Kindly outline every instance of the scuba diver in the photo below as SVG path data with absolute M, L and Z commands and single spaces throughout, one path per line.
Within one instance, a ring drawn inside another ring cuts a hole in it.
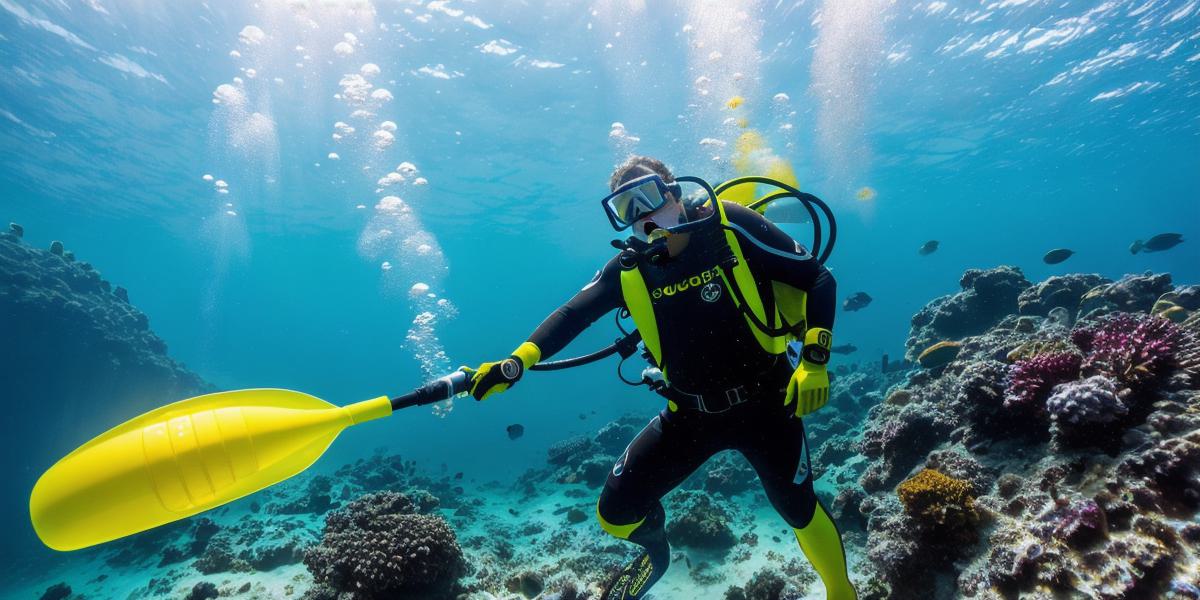
M 717 452 L 732 449 L 742 453 L 756 472 L 772 505 L 793 530 L 801 549 L 826 585 L 827 599 L 856 599 L 838 529 L 814 492 L 802 417 L 823 406 L 829 398 L 828 364 L 836 303 L 835 280 L 815 255 L 754 210 L 719 197 L 708 184 L 695 177 L 675 177 L 660 160 L 634 155 L 613 172 L 602 204 L 613 227 L 634 234 L 625 242 L 614 242 L 621 250 L 572 298 L 548 316 L 508 358 L 483 364 L 471 372 L 470 393 L 479 401 L 509 388 L 541 361 L 557 353 L 597 319 L 614 310 L 627 311 L 635 323 L 651 367 L 643 372 L 643 382 L 667 399 L 667 406 L 633 439 L 611 469 L 597 503 L 597 517 L 604 531 L 639 545 L 643 551 L 607 584 L 602 600 L 642 599 L 670 565 L 670 550 L 665 532 L 666 517 L 660 500 Z M 709 194 L 702 203 L 683 199 L 680 182 L 697 183 Z M 788 342 L 803 342 L 797 361 L 788 361 Z

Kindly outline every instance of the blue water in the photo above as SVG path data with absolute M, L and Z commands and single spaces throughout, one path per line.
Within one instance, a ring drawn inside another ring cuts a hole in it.
M 0 218 L 24 225 L 28 244 L 42 248 L 57 239 L 124 288 L 175 357 L 221 389 L 285 386 L 340 403 L 408 390 L 432 372 L 505 356 L 610 256 L 613 233 L 598 206 L 612 167 L 631 152 L 661 157 L 677 172 L 719 181 L 734 174 L 730 159 L 740 117 L 795 167 L 802 188 L 824 198 L 838 214 L 838 244 L 831 260 L 841 299 L 861 290 L 876 298 L 864 311 L 838 314 L 834 342 L 858 346 L 848 362 L 900 356 L 910 316 L 933 297 L 954 291 L 963 269 L 1013 263 L 1033 282 L 1058 272 L 1170 272 L 1178 283 L 1200 282 L 1200 103 L 1200 3 L 1193 1 L 1042 2 L 1035 0 L 900 3 L 866 0 L 815 2 L 371 3 L 148 3 L 0 1 Z M 461 400 L 447 417 L 419 409 L 347 432 L 325 460 L 337 465 L 381 445 L 422 462 L 504 481 L 541 462 L 547 445 L 629 411 L 652 412 L 659 400 L 617 382 L 612 361 L 563 373 L 530 375 L 515 390 L 482 404 Z M 21 508 L 36 475 L 84 440 L 34 425 L 28 439 L 11 441 L 29 460 L 19 473 L 5 473 L 5 506 Z M 3 519 L 5 556 L 45 557 L 19 509 Z M 355 103 L 338 83 L 369 62 L 379 70 L 363 79 L 392 96 Z M 1131 255 L 1129 243 L 1169 230 L 1189 241 L 1167 253 Z M 616 337 L 605 318 L 567 351 L 590 351 Z M 170 400 L 95 398 L 123 416 Z M 404 341 L 416 315 L 428 309 L 438 318 L 417 347 Z M 391 194 L 412 210 L 402 220 L 374 207 Z M 383 189 L 376 182 L 406 160 L 418 169 Z M 1060 266 L 1041 263 L 1043 253 L 1062 246 L 1078 253 Z M 20 418 L 22 404 L 55 399 L 3 398 L 8 418 Z M 419 281 L 454 310 L 409 294 Z M 373 133 L 392 121 L 394 142 L 379 149 Z M 515 445 L 504 434 L 508 423 L 524 423 L 527 436 Z M 942 242 L 934 255 L 918 256 L 916 248 L 930 238 Z M 338 121 L 356 128 L 335 141 Z M 396 231 L 378 244 L 369 241 L 386 227 Z M 746 100 L 736 111 L 724 107 L 736 95 Z M 869 201 L 855 196 L 865 186 L 877 192 Z

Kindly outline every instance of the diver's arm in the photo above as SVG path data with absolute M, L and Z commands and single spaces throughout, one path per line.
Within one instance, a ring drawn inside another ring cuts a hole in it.
M 615 256 L 572 298 L 549 315 L 529 337 L 528 342 L 537 346 L 540 350 L 540 359 L 544 360 L 560 351 L 600 317 L 622 306 L 623 300 L 620 285 L 620 267 Z
M 807 292 L 806 313 L 808 327 L 832 330 L 836 306 L 836 281 L 827 268 L 823 265 L 803 246 L 757 212 L 733 203 L 725 203 L 724 208 L 731 226 L 739 236 L 742 249 L 753 271 L 771 280 L 777 281 Z
M 832 340 L 832 329 L 836 296 L 836 283 L 827 269 L 801 245 L 757 213 L 744 207 L 726 205 L 725 209 L 731 225 L 744 243 L 740 244 L 752 271 L 773 281 L 777 281 L 805 291 L 807 327 L 804 336 L 800 362 L 790 379 L 784 399 L 784 406 L 795 404 L 794 415 L 801 418 L 825 405 L 829 397 L 829 380 L 827 368 Z
M 467 370 L 471 375 L 470 394 L 478 400 L 482 400 L 496 393 L 503 392 L 520 380 L 524 371 L 561 350 L 599 317 L 622 305 L 623 297 L 620 290 L 619 266 L 615 257 L 575 296 L 545 319 L 529 338 L 514 350 L 510 357 L 504 360 L 484 363 L 474 370 Z

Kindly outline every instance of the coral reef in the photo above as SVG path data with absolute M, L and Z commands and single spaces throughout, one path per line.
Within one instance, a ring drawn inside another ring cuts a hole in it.
M 707 494 L 694 491 L 682 491 L 671 496 L 669 504 L 669 518 L 666 529 L 670 541 L 675 545 L 724 551 L 732 548 L 737 541 L 729 524 L 730 518 L 726 511 Z
M 1082 365 L 1084 372 L 1104 374 L 1115 378 L 1128 387 L 1139 388 L 1154 384 L 1165 375 L 1178 368 L 1195 369 L 1200 363 L 1200 348 L 1194 336 L 1166 318 L 1142 314 L 1118 313 L 1104 316 L 1090 326 L 1078 328 L 1071 333 L 1071 340 L 1088 355 Z
M 1128 416 L 1129 409 L 1117 394 L 1117 387 L 1111 379 L 1098 375 L 1079 381 L 1074 381 L 1056 386 L 1046 403 L 1056 438 L 1069 445 L 1100 444 L 1104 437 L 1101 432 L 1118 423 Z
M 1043 411 L 1044 402 L 1056 385 L 1072 381 L 1078 377 L 1083 358 L 1074 352 L 1060 352 L 1038 355 L 1017 361 L 1009 372 L 1004 405 L 1005 409 L 1020 411 L 1024 414 L 1035 414 Z
M 1200 527 L 1194 527 L 1200 505 L 1200 393 L 1195 376 L 1197 347 L 1194 325 L 1149 313 L 1161 296 L 1184 311 L 1195 295 L 1191 286 L 1175 291 L 1168 275 L 1143 274 L 1111 282 L 1094 275 L 1066 275 L 1028 286 L 1009 276 L 1007 289 L 1021 287 L 1016 304 L 967 318 L 957 331 L 933 317 L 948 318 L 947 305 L 965 306 L 964 294 L 934 300 L 914 318 L 909 349 L 928 347 L 924 341 L 952 339 L 961 343 L 958 356 L 940 369 L 912 371 L 867 413 L 861 444 L 866 463 L 854 463 L 860 488 L 841 489 L 833 506 L 851 524 L 865 521 L 866 575 L 860 598 L 968 597 L 976 598 L 1073 596 L 1103 598 L 1190 597 L 1200 559 L 1194 539 L 1200 536 Z
M 906 513 L 916 520 L 918 529 L 924 533 L 945 537 L 945 534 L 973 530 L 979 519 L 979 514 L 975 507 L 971 483 L 965 480 L 952 478 L 934 469 L 927 468 L 897 486 L 896 493 Z
M 317 583 L 326 585 L 353 598 L 419 598 L 423 599 L 452 598 L 458 591 L 458 579 L 467 568 L 454 532 L 442 517 L 416 513 L 418 506 L 405 495 L 393 492 L 381 492 L 366 495 L 329 514 L 321 542 L 306 552 L 304 561 Z
M 1079 319 L 1092 319 L 1111 312 L 1143 313 L 1150 310 L 1156 300 L 1164 294 L 1173 291 L 1172 280 L 1169 274 L 1153 274 L 1148 272 L 1141 275 L 1127 275 L 1116 282 L 1102 283 L 1087 291 L 1080 299 L 1077 314 Z
M 963 291 L 933 300 L 912 318 L 912 330 L 906 344 L 906 358 L 914 362 L 921 352 L 939 342 L 957 340 L 963 337 L 981 333 L 1005 316 L 1016 312 L 1018 297 L 1030 284 L 1018 267 L 1002 266 L 987 270 L 972 269 L 965 272 L 959 283 Z
M 78 443 L 95 435 L 97 424 L 116 424 L 121 418 L 171 401 L 211 391 L 211 385 L 168 356 L 166 343 L 150 330 L 148 317 L 128 302 L 111 293 L 112 287 L 90 263 L 67 261 L 58 243 L 59 253 L 33 248 L 23 243 L 17 229 L 0 234 L 0 308 L 5 344 L 4 358 L 0 362 L 0 380 L 4 381 L 4 400 L 11 406 L 22 406 L 22 418 L 0 419 L 0 463 L 6 472 L 23 474 L 14 485 L 31 488 L 38 465 L 50 465 Z M 31 435 L 44 435 L 28 423 L 53 423 L 55 443 L 29 443 Z M 15 515 L 28 509 L 18 493 L 4 497 L 0 508 Z
M 1078 307 L 1080 301 L 1087 292 L 1102 285 L 1112 283 L 1112 281 L 1097 274 L 1072 274 L 1061 276 L 1053 276 L 1022 291 L 1018 297 L 1018 312 L 1022 315 L 1048 316 L 1053 308 L 1064 308 L 1073 313 Z

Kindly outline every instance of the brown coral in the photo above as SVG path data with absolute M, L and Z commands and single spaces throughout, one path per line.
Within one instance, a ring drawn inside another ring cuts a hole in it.
M 920 522 L 923 526 L 933 529 L 970 527 L 978 522 L 979 514 L 975 506 L 975 499 L 970 481 L 954 478 L 932 469 L 924 469 L 915 476 L 901 483 L 897 488 L 897 494 L 906 512 Z

